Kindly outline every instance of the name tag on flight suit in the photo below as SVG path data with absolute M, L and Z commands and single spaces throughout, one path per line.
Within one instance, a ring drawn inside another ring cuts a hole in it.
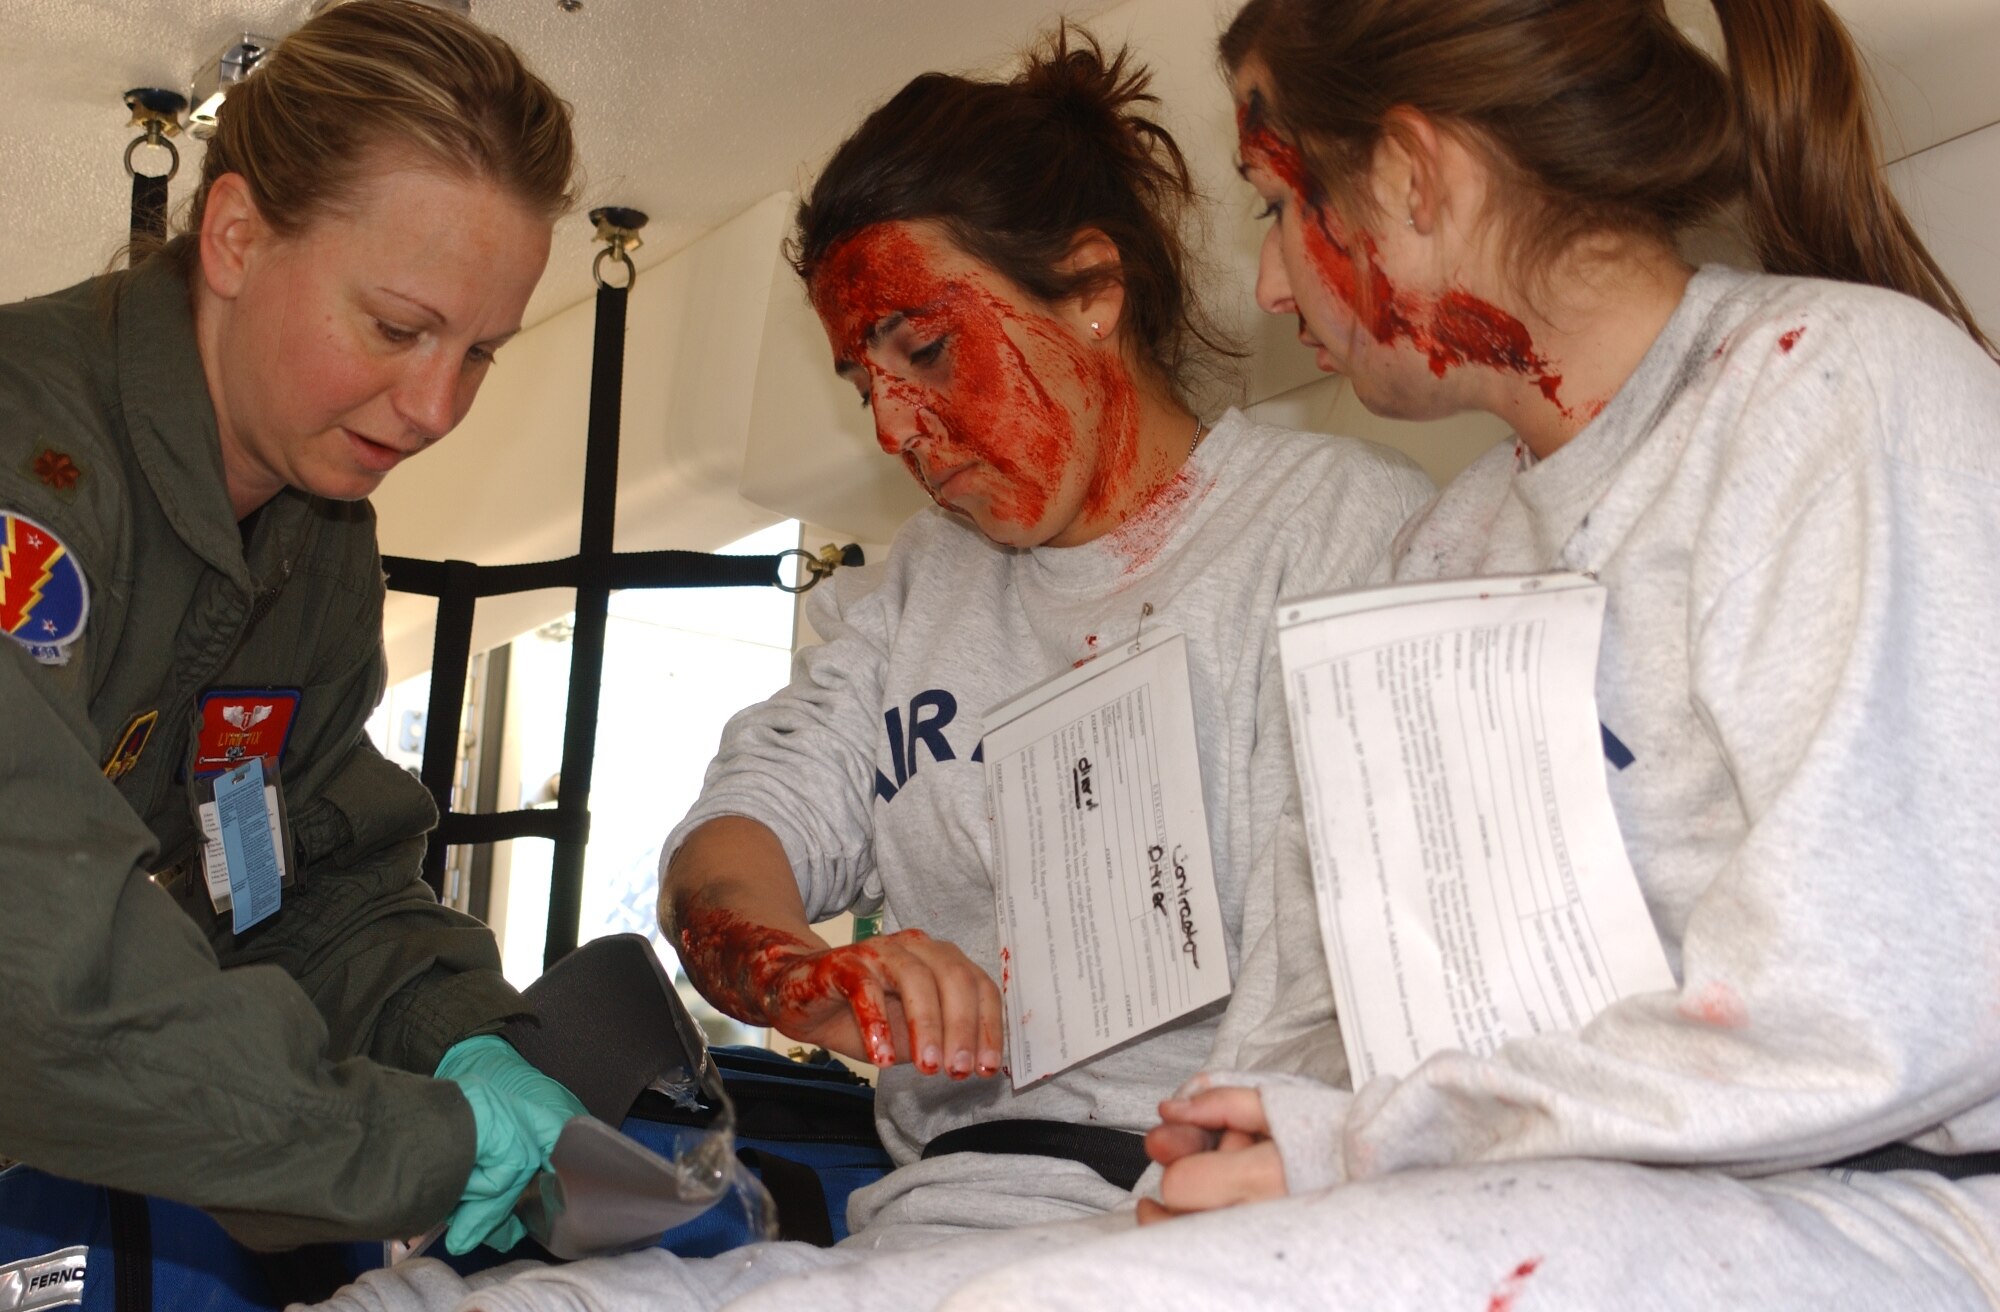
M 202 865 L 210 900 L 218 914 L 231 914 L 233 932 L 241 933 L 275 914 L 294 877 L 289 867 L 290 839 L 280 769 L 302 693 L 296 688 L 212 689 L 200 698 L 191 772 L 196 813 L 203 844 Z

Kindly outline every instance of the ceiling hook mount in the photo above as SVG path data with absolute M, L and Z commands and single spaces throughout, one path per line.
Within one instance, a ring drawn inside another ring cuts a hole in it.
M 606 206 L 590 210 L 588 216 L 595 227 L 595 240 L 606 243 L 605 248 L 597 253 L 592 266 L 593 276 L 600 287 L 611 287 L 604 275 L 604 264 L 607 259 L 622 263 L 626 270 L 625 289 L 629 290 L 636 281 L 637 271 L 630 254 L 644 243 L 638 232 L 648 221 L 649 216 L 642 211 L 626 207 Z
M 177 173 L 180 161 L 178 151 L 169 139 L 182 131 L 181 114 L 189 107 L 186 98 L 175 92 L 157 88 L 135 88 L 124 92 L 123 101 L 131 113 L 130 126 L 141 128 L 141 134 L 129 143 L 124 153 L 124 166 L 129 176 L 138 176 L 133 164 L 134 153 L 143 145 L 167 150 L 170 166 L 164 177 L 170 181 Z

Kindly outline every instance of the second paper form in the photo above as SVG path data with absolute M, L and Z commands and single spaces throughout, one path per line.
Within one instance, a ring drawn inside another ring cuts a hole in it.
M 1287 612 L 1281 638 L 1322 918 L 1343 1030 L 1357 1086 L 1377 1074 L 1404 1075 L 1433 1052 L 1455 1049 L 1485 1055 L 1511 1037 L 1580 1027 L 1619 996 L 1674 985 L 1611 812 L 1594 693 L 1604 590 L 1574 575 L 1535 580 L 1482 580 L 1459 591 L 1430 584 L 1403 597 L 1386 588 L 1365 611 L 1352 598 L 1316 614 L 1310 605 Z

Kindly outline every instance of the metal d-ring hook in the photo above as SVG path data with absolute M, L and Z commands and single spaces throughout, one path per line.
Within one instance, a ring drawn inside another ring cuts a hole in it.
M 124 167 L 130 177 L 140 177 L 133 165 L 133 155 L 142 144 L 165 149 L 170 157 L 170 167 L 163 180 L 170 181 L 177 175 L 180 163 L 178 151 L 169 138 L 181 130 L 178 114 L 187 107 L 185 98 L 173 92 L 150 88 L 136 88 L 124 93 L 124 102 L 132 112 L 130 125 L 142 128 L 142 133 L 128 144 L 124 153 Z
M 608 206 L 590 210 L 589 217 L 596 229 L 595 238 L 608 244 L 596 254 L 592 267 L 593 276 L 599 287 L 610 287 L 602 271 L 605 260 L 614 259 L 626 267 L 624 289 L 628 290 L 636 283 L 637 271 L 629 253 L 643 244 L 638 231 L 649 219 L 644 212 L 629 208 Z
M 636 268 L 623 244 L 614 244 L 599 251 L 593 260 L 592 271 L 594 279 L 600 287 L 613 286 L 606 279 L 602 272 L 602 266 L 608 258 L 623 264 L 627 271 L 623 288 L 629 290 L 636 281 Z
M 177 148 L 155 126 L 149 125 L 148 131 L 130 141 L 124 153 L 124 168 L 129 176 L 139 176 L 133 164 L 133 157 L 139 146 L 148 145 L 164 148 L 170 156 L 170 167 L 164 177 L 169 182 L 177 175 L 180 159 Z M 148 174 L 149 177 L 160 176 Z
M 780 562 L 794 556 L 801 558 L 804 581 L 797 584 L 788 584 L 780 580 L 775 584 L 780 590 L 796 595 L 809 591 L 844 565 L 862 564 L 860 548 L 851 544 L 845 548 L 829 543 L 815 553 L 796 548 L 778 552 L 777 558 Z

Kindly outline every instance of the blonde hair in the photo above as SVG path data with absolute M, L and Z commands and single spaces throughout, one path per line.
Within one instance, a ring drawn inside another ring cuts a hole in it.
M 393 149 L 458 176 L 492 182 L 552 221 L 575 203 L 576 154 L 569 105 L 526 66 L 510 45 L 457 14 L 409 0 L 348 0 L 317 15 L 277 45 L 248 78 L 232 87 L 221 109 L 184 227 L 198 233 L 211 185 L 225 173 L 241 174 L 266 221 L 288 236 L 348 200 L 372 150 Z

